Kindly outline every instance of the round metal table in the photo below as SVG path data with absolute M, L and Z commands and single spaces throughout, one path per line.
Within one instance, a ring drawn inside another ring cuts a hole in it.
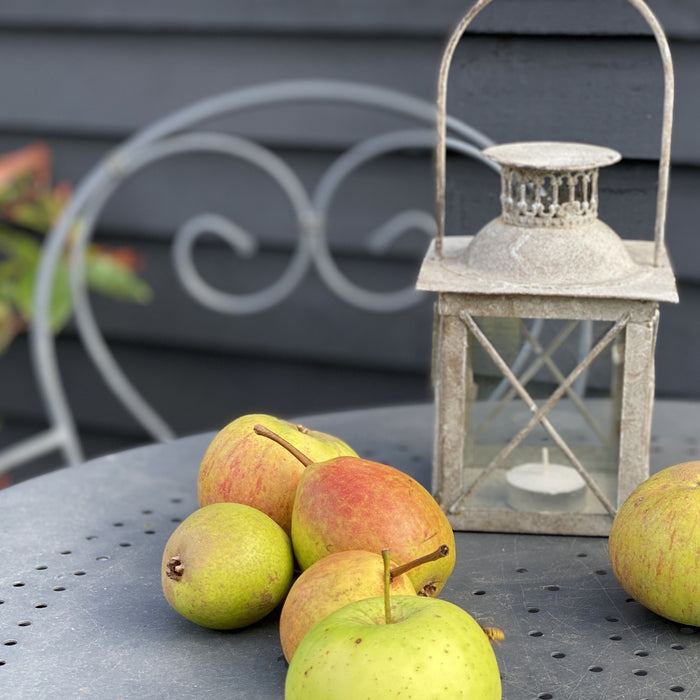
M 203 434 L 111 455 L 24 482 L 0 492 L 1 565 L 0 570 L 0 697 L 11 699 L 64 698 L 246 698 L 282 698 L 286 666 L 279 643 L 275 613 L 254 626 L 234 632 L 210 631 L 184 620 L 168 607 L 160 588 L 160 563 L 163 546 L 176 524 L 196 508 L 196 481 L 200 459 L 213 434 Z M 663 620 L 628 598 L 610 571 L 605 538 L 475 533 L 457 533 L 457 567 L 441 596 L 467 609 L 482 625 L 502 627 L 507 638 L 495 649 L 503 678 L 504 698 L 511 700 L 562 700 L 700 698 L 700 630 Z M 346 412 L 302 418 L 309 427 L 333 432 L 351 443 L 362 456 L 395 465 L 429 485 L 432 435 L 432 406 L 420 405 Z M 700 423 L 700 404 L 659 401 L 655 406 L 652 470 L 700 457 L 697 427 Z

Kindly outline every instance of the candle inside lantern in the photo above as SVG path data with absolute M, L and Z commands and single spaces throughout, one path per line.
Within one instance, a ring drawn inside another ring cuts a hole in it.
M 542 462 L 525 463 L 512 468 L 506 474 L 508 503 L 514 509 L 524 511 L 581 511 L 585 501 L 586 485 L 580 474 L 572 467 L 556 464 L 550 464 L 548 450 L 545 446 L 542 451 Z

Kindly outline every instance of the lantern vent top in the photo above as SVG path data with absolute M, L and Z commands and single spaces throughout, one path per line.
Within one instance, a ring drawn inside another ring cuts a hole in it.
M 486 149 L 484 155 L 501 165 L 501 199 L 503 220 L 517 226 L 570 228 L 598 219 L 598 168 L 615 163 L 621 159 L 620 153 L 611 149 L 585 144 L 565 142 L 525 142 L 494 146 Z

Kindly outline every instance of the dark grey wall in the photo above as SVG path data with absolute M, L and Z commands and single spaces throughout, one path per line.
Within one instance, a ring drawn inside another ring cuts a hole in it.
M 141 126 L 193 100 L 225 90 L 283 78 L 333 78 L 366 81 L 434 100 L 437 69 L 446 38 L 469 3 L 456 1 L 382 0 L 220 2 L 216 0 L 152 0 L 127 4 L 114 0 L 62 2 L 0 1 L 0 150 L 6 151 L 41 137 L 53 147 L 57 177 L 77 181 L 106 151 Z M 254 318 L 229 318 L 202 311 L 179 287 L 170 270 L 168 242 L 175 226 L 192 213 L 213 209 L 233 216 L 261 236 L 262 253 L 244 265 L 216 246 L 204 246 L 197 260 L 210 279 L 233 289 L 257 289 L 278 273 L 288 258 L 294 235 L 288 207 L 258 175 L 238 164 L 204 156 L 174 161 L 142 175 L 117 195 L 101 222 L 100 239 L 139 247 L 148 259 L 145 274 L 156 290 L 155 302 L 143 309 L 96 300 L 106 331 L 130 374 L 182 434 L 216 428 L 240 413 L 256 410 L 290 414 L 429 398 L 431 300 L 408 312 L 385 317 L 360 312 L 335 299 L 313 275 L 285 304 Z M 652 232 L 662 84 L 657 50 L 633 8 L 623 0 L 497 0 L 481 14 L 454 56 L 448 110 L 499 141 L 545 137 L 601 143 L 622 150 L 625 162 L 602 173 L 601 216 L 625 237 L 650 238 Z M 700 220 L 700 136 L 700 6 L 687 0 L 650 0 L 670 37 L 676 72 L 677 95 L 667 239 L 679 280 L 681 304 L 663 307 L 657 359 L 658 395 L 700 397 L 700 375 L 692 349 L 699 344 L 700 271 L 695 223 Z M 387 259 L 373 260 L 364 249 L 363 236 L 390 214 L 408 205 L 432 209 L 430 154 L 413 153 L 381 160 L 348 183 L 331 214 L 331 241 L 342 269 L 353 279 L 389 289 L 413 283 L 426 241 L 416 234 Z M 311 185 L 343 147 L 384 124 L 378 117 L 289 110 L 284 119 L 264 113 L 244 114 L 225 127 L 274 146 Z M 91 455 L 144 440 L 94 376 L 69 329 L 58 343 L 63 370 Z M 42 413 L 22 340 L 0 362 L 0 413 L 5 419 L 0 445 L 39 427 Z M 479 165 L 450 159 L 448 174 L 449 225 L 473 232 L 498 211 L 496 177 Z

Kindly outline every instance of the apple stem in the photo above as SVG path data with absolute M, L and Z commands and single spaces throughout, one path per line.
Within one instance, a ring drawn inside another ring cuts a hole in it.
M 384 567 L 384 598 L 385 620 L 386 625 L 392 624 L 390 592 L 391 576 L 391 563 L 390 558 L 391 554 L 389 549 L 382 550 L 382 555 Z
M 256 424 L 253 429 L 256 434 L 269 438 L 283 447 L 301 462 L 306 467 L 313 463 L 311 459 L 286 440 L 266 427 L 260 424 Z
M 504 640 L 505 636 L 504 632 L 499 628 L 493 627 L 481 627 L 487 637 L 492 643 L 501 645 L 499 644 Z
M 449 547 L 444 544 L 433 552 L 401 565 L 395 567 L 390 570 L 390 578 L 391 580 L 405 573 L 409 570 L 426 563 L 434 561 L 449 554 Z

